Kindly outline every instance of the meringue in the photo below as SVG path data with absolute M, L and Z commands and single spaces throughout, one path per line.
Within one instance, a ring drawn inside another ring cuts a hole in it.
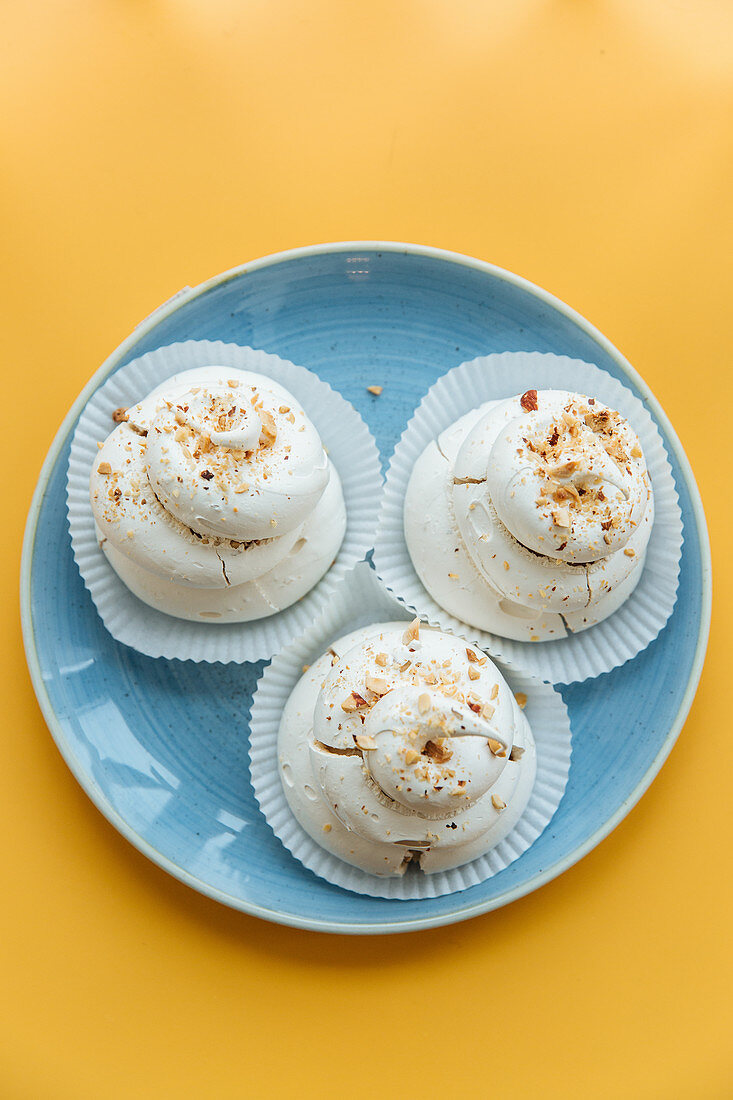
M 120 578 L 145 603 L 168 614 L 193 621 L 239 622 L 262 618 L 291 605 L 313 587 L 335 559 L 346 529 L 346 514 L 339 476 L 327 457 L 317 431 L 293 395 L 269 377 L 225 367 L 211 366 L 186 371 L 167 380 L 139 403 L 120 414 L 121 423 L 100 446 L 90 476 L 90 497 L 100 546 Z
M 497 667 L 481 651 L 417 621 L 369 625 L 344 636 L 303 673 L 283 709 L 278 736 L 278 770 L 287 802 L 300 825 L 319 845 L 347 863 L 378 876 L 401 876 L 411 862 L 427 874 L 458 867 L 486 853 L 508 835 L 526 809 L 536 777 L 536 749 L 530 725 Z
M 585 629 L 605 619 L 629 597 L 640 579 L 655 514 L 651 483 L 638 437 L 621 414 L 584 395 L 560 390 L 531 391 L 505 400 L 488 402 L 459 419 L 426 448 L 413 469 L 405 496 L 404 529 L 409 554 L 422 583 L 440 606 L 467 624 L 518 641 L 554 640 Z

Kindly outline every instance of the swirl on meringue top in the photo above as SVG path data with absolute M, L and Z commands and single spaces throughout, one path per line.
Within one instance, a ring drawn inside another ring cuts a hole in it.
M 293 395 L 266 376 L 213 365 L 188 371 L 170 379 L 125 413 L 122 421 L 101 446 L 91 473 L 90 493 L 100 544 L 113 567 L 132 591 L 151 606 L 179 618 L 225 622 L 262 618 L 294 603 L 320 579 L 336 556 L 345 531 L 346 516 L 338 473 L 327 458 L 317 431 Z
M 654 516 L 651 484 L 639 440 L 628 422 L 617 412 L 584 395 L 557 390 L 531 391 L 507 400 L 489 402 L 461 418 L 425 450 L 415 466 L 407 489 L 404 520 L 406 541 L 414 565 L 425 587 L 444 609 L 469 624 L 506 637 L 526 640 L 555 639 L 585 629 L 607 617 L 627 599 L 640 579 Z M 426 495 L 432 495 L 435 503 L 426 507 Z
M 279 769 L 285 795 L 297 820 L 316 842 L 346 862 L 376 875 L 401 875 L 412 861 L 427 873 L 455 868 L 489 851 L 505 837 L 525 810 L 536 776 L 536 753 L 531 728 L 501 674 L 486 655 L 456 638 L 415 622 L 371 625 L 341 638 L 303 674 L 283 711 L 278 740 Z

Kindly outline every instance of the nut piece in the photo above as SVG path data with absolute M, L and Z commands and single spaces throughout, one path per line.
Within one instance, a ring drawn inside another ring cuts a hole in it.
M 366 673 L 365 680 L 366 688 L 378 695 L 383 696 L 389 691 L 389 686 L 386 680 L 382 678 L 372 676 L 370 673 Z
M 556 526 L 564 528 L 571 528 L 571 523 L 570 514 L 568 505 L 552 510 L 552 516 L 553 522 Z
M 111 466 L 109 462 L 100 462 L 97 468 L 99 474 L 105 475 L 109 475 L 112 471 Z
M 422 693 L 418 698 L 418 710 L 421 715 L 426 713 L 430 708 L 431 703 L 429 693 Z
M 624 550 L 624 554 L 629 557 L 635 557 L 635 551 L 633 548 L 627 547 Z
M 414 750 L 408 750 L 405 755 L 405 764 L 409 766 L 417 762 L 420 758 L 420 754 Z
M 520 398 L 520 404 L 523 409 L 528 412 L 538 410 L 537 389 L 530 389 L 523 394 Z
M 466 655 L 469 662 L 479 663 L 479 659 L 477 655 L 474 651 L 469 648 L 466 648 Z
M 518 762 L 522 757 L 524 755 L 525 749 L 518 746 L 513 746 L 510 752 L 509 757 L 510 761 Z
M 274 419 L 271 413 L 266 410 L 262 409 L 258 411 L 262 427 L 261 432 L 261 440 L 264 436 L 263 442 L 267 445 L 271 445 L 274 441 L 277 433 Z
M 548 475 L 553 478 L 562 477 L 566 477 L 573 473 L 578 467 L 578 462 L 574 460 L 570 460 L 566 462 L 548 469 Z
M 377 744 L 373 737 L 365 734 L 358 734 L 355 738 L 356 745 L 361 749 L 365 751 L 373 750 L 377 748 Z
M 515 699 L 518 705 L 522 709 L 524 709 L 527 703 L 528 699 L 527 695 L 522 692 L 516 692 L 515 695 Z
M 124 407 L 119 407 L 113 411 L 112 416 L 112 420 L 116 423 L 122 423 L 128 421 L 128 410 Z
M 433 740 L 426 741 L 423 752 L 437 763 L 445 763 L 452 758 L 452 751 L 445 747 L 445 739 L 441 738 Z
M 491 798 L 492 804 L 496 810 L 500 811 L 506 808 L 506 804 L 500 797 L 496 795 L 492 795 Z
M 406 629 L 403 635 L 402 640 L 404 644 L 409 644 L 409 642 L 419 639 L 419 634 L 420 622 L 419 618 L 415 618 Z
M 480 674 L 479 670 L 472 665 L 469 665 L 468 670 L 468 679 L 474 681 L 480 679 Z
M 380 653 L 375 656 L 375 661 L 378 666 L 382 667 L 386 667 L 388 660 L 387 654 L 383 653 Z
M 342 710 L 347 713 L 351 713 L 357 710 L 368 706 L 367 702 L 358 694 L 352 691 L 348 698 L 341 704 Z
M 376 396 L 380 396 L 383 391 L 383 386 L 379 385 L 372 385 L 367 387 L 367 392 L 368 392 Z
M 497 682 L 493 687 L 489 697 L 492 701 L 496 699 L 498 695 L 499 690 L 499 686 Z
M 499 741 L 493 738 L 488 738 L 487 743 L 493 755 L 498 757 L 502 757 L 506 755 L 505 749 L 506 747 Z

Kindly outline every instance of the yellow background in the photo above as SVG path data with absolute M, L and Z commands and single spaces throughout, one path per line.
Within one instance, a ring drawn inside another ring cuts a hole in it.
M 5 1100 L 165 1097 L 414 1096 L 721 1098 L 733 1095 L 730 1041 L 730 620 L 733 598 L 726 568 L 719 568 L 711 647 L 700 690 L 678 745 L 650 792 L 612 836 L 570 872 L 523 901 L 463 925 L 392 938 L 335 938 L 272 926 L 219 906 L 169 878 L 121 839 L 76 786 L 46 730 L 25 669 L 17 611 L 17 572 L 23 523 L 43 456 L 69 404 L 96 367 L 142 317 L 177 289 L 266 252 L 325 240 L 379 238 L 429 243 L 482 257 L 526 276 L 569 302 L 608 335 L 647 379 L 676 426 L 699 480 L 720 567 L 732 532 L 730 506 L 733 7 L 725 0 L 205 0 L 5 0 L 0 63 L 3 408 L 2 679 L 3 732 L 0 759 L 0 1096 Z

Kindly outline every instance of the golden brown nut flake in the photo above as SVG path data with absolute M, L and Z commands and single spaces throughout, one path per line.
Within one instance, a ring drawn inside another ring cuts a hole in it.
M 100 462 L 97 468 L 99 474 L 106 475 L 110 475 L 112 472 L 111 466 L 109 462 Z
M 528 699 L 526 694 L 522 692 L 516 692 L 515 695 L 515 699 L 518 705 L 521 709 L 525 709 Z
M 390 690 L 388 682 L 382 678 L 372 676 L 370 673 L 366 673 L 365 680 L 366 688 L 378 695 L 383 696 Z
M 419 639 L 419 634 L 420 622 L 419 618 L 415 618 L 409 625 L 403 634 L 402 639 L 403 643 L 406 644 Z
M 377 744 L 373 737 L 366 734 L 357 734 L 355 737 L 355 742 L 358 747 L 364 751 L 371 751 L 377 749 Z
M 501 757 L 505 755 L 505 747 L 499 740 L 492 738 L 488 738 L 487 743 L 490 750 L 494 756 Z
M 530 389 L 520 396 L 520 404 L 523 409 L 528 412 L 538 410 L 538 395 L 536 389 Z
M 119 407 L 113 411 L 112 416 L 112 420 L 116 423 L 122 423 L 128 421 L 128 410 L 124 407 Z
M 498 796 L 493 793 L 491 797 L 492 804 L 497 811 L 500 811 L 506 808 L 506 802 Z
M 360 709 L 368 707 L 370 705 L 357 693 L 352 691 L 345 701 L 341 705 L 342 710 L 347 713 L 352 713 Z
M 380 396 L 383 391 L 383 386 L 379 385 L 372 385 L 367 387 L 367 391 L 372 394 L 376 396 Z
M 552 510 L 552 516 L 553 522 L 556 526 L 564 528 L 571 528 L 571 520 L 568 506 L 563 506 Z

